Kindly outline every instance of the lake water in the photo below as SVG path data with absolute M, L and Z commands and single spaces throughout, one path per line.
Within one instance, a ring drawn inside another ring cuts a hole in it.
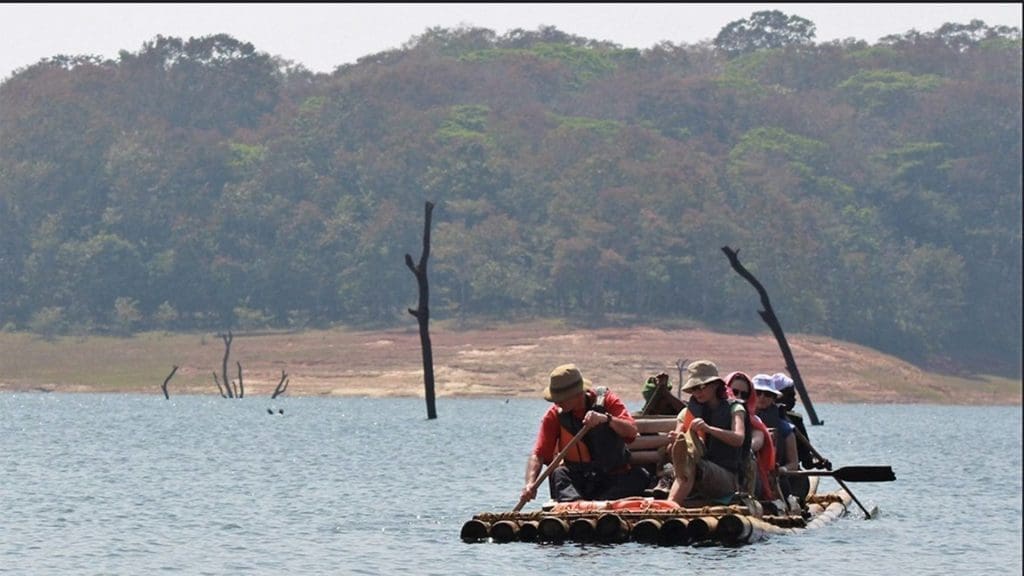
M 698 572 L 828 574 L 1020 574 L 1022 566 L 1022 408 L 815 404 L 824 425 L 809 428 L 812 443 L 836 465 L 892 465 L 897 482 L 848 484 L 863 504 L 879 506 L 881 517 L 867 522 L 854 505 L 849 515 L 819 529 L 770 539 L 737 549 L 651 546 L 632 543 L 613 545 L 463 543 L 458 536 L 462 525 L 476 513 L 510 511 L 517 503 L 527 455 L 546 403 L 542 400 L 438 399 L 438 420 L 427 420 L 423 399 L 296 398 L 227 400 L 221 397 L 0 393 L 2 453 L 0 480 L 0 574 L 213 574 L 566 574 L 583 572 L 668 574 Z M 831 479 L 822 479 L 822 490 L 834 489 Z

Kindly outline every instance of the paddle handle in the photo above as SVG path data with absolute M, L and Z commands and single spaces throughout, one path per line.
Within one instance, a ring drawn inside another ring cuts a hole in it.
M 865 519 L 869 520 L 873 518 L 874 514 L 865 507 L 856 497 L 848 487 L 844 481 L 837 477 L 834 478 L 845 491 L 849 494 L 851 498 L 864 513 L 865 515 Z
M 795 427 L 794 428 L 794 432 L 798 440 L 804 444 L 809 450 L 814 458 L 815 458 L 822 462 L 827 470 L 831 470 L 832 466 L 830 461 L 822 456 L 814 447 L 810 442 L 808 438 Z
M 571 448 L 577 444 L 589 430 L 585 425 L 566 445 L 553 459 L 547 467 L 533 482 L 530 486 L 530 492 L 534 491 L 553 471 L 564 459 Z M 513 512 L 517 512 L 523 508 L 527 501 L 524 496 L 520 500 L 513 510 Z
M 835 472 L 827 470 L 794 470 L 780 469 L 776 472 L 780 475 L 787 476 L 809 477 L 810 476 L 826 476 L 835 477 Z

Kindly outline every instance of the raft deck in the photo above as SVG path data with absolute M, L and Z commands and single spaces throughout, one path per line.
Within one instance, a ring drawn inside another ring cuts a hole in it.
M 746 504 L 684 506 L 651 498 L 630 498 L 617 501 L 558 504 L 533 512 L 479 513 L 462 526 L 461 537 L 465 542 L 621 542 L 630 541 L 662 545 L 740 545 L 759 541 L 770 535 L 799 533 L 827 523 L 846 514 L 853 497 L 844 489 L 817 495 L 818 477 L 811 477 L 805 510 L 777 515 L 763 514 L 764 505 L 754 500 Z M 630 444 L 631 464 L 657 468 L 667 460 L 666 449 L 670 441 L 667 433 L 675 428 L 677 421 L 671 414 L 677 414 L 682 404 L 661 386 L 642 411 L 635 415 L 639 436 Z
M 771 535 L 799 533 L 828 523 L 846 514 L 852 496 L 843 489 L 833 492 L 808 497 L 806 509 L 800 514 L 766 515 L 760 513 L 760 507 L 737 504 L 693 507 L 673 507 L 665 501 L 647 498 L 618 501 L 579 503 L 577 507 L 526 512 L 482 513 L 465 523 L 460 536 L 466 542 L 598 542 L 611 543 L 631 541 L 661 545 L 741 545 L 759 541 Z

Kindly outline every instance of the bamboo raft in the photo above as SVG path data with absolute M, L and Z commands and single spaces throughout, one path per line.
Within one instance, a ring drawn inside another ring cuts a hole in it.
M 738 504 L 667 509 L 649 498 L 633 499 L 631 509 L 616 509 L 615 501 L 585 503 L 579 508 L 541 510 L 533 512 L 478 513 L 461 528 L 461 539 L 467 542 L 541 542 L 560 543 L 565 541 L 615 543 L 631 541 L 659 545 L 716 545 L 735 546 L 757 542 L 771 535 L 795 534 L 824 525 L 846 514 L 852 497 L 845 489 L 824 494 L 808 496 L 805 509 L 800 512 L 776 515 L 763 514 L 759 504 Z
M 695 501 L 683 506 L 651 498 L 633 498 L 604 502 L 551 503 L 534 512 L 520 512 L 523 500 L 510 512 L 477 514 L 463 525 L 460 536 L 465 542 L 596 542 L 611 543 L 631 541 L 659 545 L 716 545 L 735 546 L 757 542 L 771 535 L 795 534 L 819 527 L 845 515 L 851 502 L 856 503 L 868 519 L 875 517 L 879 509 L 868 510 L 850 491 L 845 482 L 886 482 L 896 480 L 895 475 L 890 466 L 851 466 L 832 470 L 831 464 L 810 447 L 816 458 L 825 463 L 826 471 L 799 471 L 790 474 L 805 476 L 809 484 L 802 508 L 779 501 L 768 503 L 737 495 L 729 505 L 704 505 Z M 668 433 L 678 424 L 674 416 L 683 408 L 683 401 L 670 394 L 667 387 L 660 383 L 642 410 L 634 415 L 639 435 L 630 445 L 632 465 L 657 467 L 664 462 L 669 441 Z M 836 491 L 817 494 L 820 476 L 830 476 L 841 486 Z M 582 430 L 554 460 L 535 482 L 536 488 L 553 466 L 557 466 L 570 446 L 582 437 Z M 765 514 L 766 509 L 784 513 Z M 809 446 L 807 439 L 798 434 L 799 438 Z
M 734 546 L 757 542 L 771 535 L 799 533 L 828 523 L 844 515 L 854 497 L 840 480 L 841 490 L 817 495 L 818 477 L 812 475 L 804 509 L 778 514 L 764 514 L 765 505 L 752 499 L 728 505 L 694 505 L 682 507 L 649 498 L 632 498 L 618 501 L 551 504 L 536 512 L 519 512 L 522 502 L 511 512 L 477 514 L 463 525 L 460 536 L 465 542 L 599 542 L 610 543 L 631 541 L 659 545 L 719 545 Z M 633 465 L 657 465 L 665 458 L 664 448 L 668 443 L 667 432 L 675 427 L 675 418 L 665 415 L 678 413 L 683 404 L 660 387 L 636 419 L 640 435 L 630 446 Z M 890 470 L 885 470 L 882 478 L 872 477 L 872 481 L 896 479 Z M 785 510 L 785 503 L 779 502 L 769 508 Z M 869 470 L 870 476 L 877 476 L 879 470 Z

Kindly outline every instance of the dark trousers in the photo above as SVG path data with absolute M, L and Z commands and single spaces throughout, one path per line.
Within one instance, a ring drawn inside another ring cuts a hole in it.
M 650 483 L 650 474 L 644 467 L 635 466 L 619 474 L 603 474 L 590 467 L 569 465 L 557 467 L 549 477 L 549 486 L 552 499 L 559 502 L 582 500 L 611 500 L 642 495 Z

